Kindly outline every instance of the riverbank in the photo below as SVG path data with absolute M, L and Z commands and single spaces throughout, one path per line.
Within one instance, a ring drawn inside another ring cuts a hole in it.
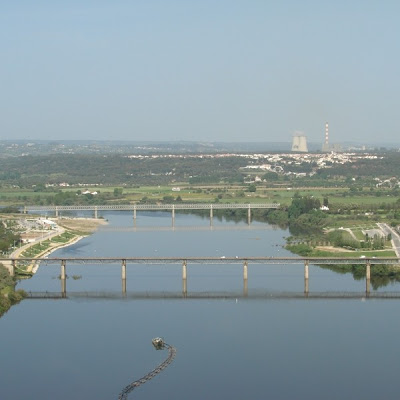
M 15 290 L 16 281 L 15 277 L 11 276 L 10 275 L 7 269 L 4 265 L 0 264 L 0 317 L 9 310 L 11 306 L 21 301 L 25 296 L 25 292 L 22 290 Z
M 11 259 L 28 258 L 41 258 L 49 255 L 56 250 L 73 244 L 94 232 L 101 226 L 108 223 L 104 219 L 82 218 L 69 218 L 67 219 L 57 219 L 57 224 L 52 231 L 43 236 L 43 232 L 39 232 L 37 237 L 30 231 L 24 232 L 32 235 L 33 241 L 25 244 L 11 253 L 9 257 L 10 261 L 4 261 L 0 266 L 0 317 L 9 310 L 12 305 L 16 304 L 26 296 L 24 290 L 15 290 L 15 286 L 18 279 L 29 277 L 36 273 L 39 267 L 39 263 L 34 261 L 27 265 L 16 265 L 15 276 L 10 276 L 11 268 Z
M 36 255 L 35 258 L 41 258 L 46 257 L 58 249 L 72 245 L 76 243 L 88 235 L 80 235 L 75 237 L 74 237 L 70 240 L 67 242 L 63 244 L 53 244 L 42 252 Z M 38 262 L 34 262 L 27 266 L 26 271 L 27 272 L 32 274 L 36 273 L 39 267 L 39 263 Z
M 85 237 L 96 231 L 101 226 L 107 224 L 107 221 L 103 219 L 85 218 L 64 218 L 60 219 L 57 219 L 57 227 L 54 232 L 47 235 L 45 239 L 41 239 L 25 244 L 10 254 L 10 259 L 27 258 L 42 258 L 47 256 L 59 249 L 76 243 Z M 32 262 L 21 269 L 17 267 L 17 275 L 31 275 L 35 273 L 40 265 L 36 262 Z
M 380 223 L 371 226 L 372 229 L 367 229 L 359 225 L 349 228 L 340 227 L 338 230 L 330 229 L 329 233 L 336 231 L 340 238 L 336 237 L 337 241 L 340 245 L 328 242 L 329 236 L 323 235 L 313 240 L 302 242 L 300 238 L 293 240 L 291 237 L 285 248 L 295 254 L 305 257 L 352 257 L 355 259 L 370 259 L 372 264 L 371 273 L 371 285 L 374 291 L 391 283 L 400 282 L 400 265 L 374 265 L 372 260 L 376 257 L 398 257 L 400 239 L 397 232 L 386 224 Z M 320 265 L 321 268 L 331 270 L 337 273 L 344 274 L 349 273 L 357 280 L 365 278 L 366 269 L 364 265 L 351 264 L 337 265 Z M 378 244 L 380 248 L 373 248 L 374 246 L 367 242 L 371 232 L 375 233 L 373 241 Z M 330 235 L 331 239 L 335 237 Z

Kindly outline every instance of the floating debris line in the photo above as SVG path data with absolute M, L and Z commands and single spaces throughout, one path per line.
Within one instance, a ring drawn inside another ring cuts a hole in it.
M 175 357 L 176 353 L 176 348 L 168 344 L 161 338 L 157 336 L 157 338 L 152 339 L 152 343 L 156 350 L 168 349 L 168 357 L 160 364 L 157 367 L 141 378 L 132 382 L 124 388 L 118 396 L 118 400 L 126 400 L 130 392 L 137 387 L 145 383 L 150 380 L 158 374 L 168 366 L 172 362 Z

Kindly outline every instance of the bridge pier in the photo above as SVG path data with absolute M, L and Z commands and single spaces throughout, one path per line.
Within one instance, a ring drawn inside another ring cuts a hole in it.
M 98 208 L 99 207 L 95 206 L 94 211 L 94 218 L 97 219 L 98 217 Z
M 371 270 L 371 266 L 369 261 L 367 261 L 366 266 L 366 295 L 368 296 L 370 293 L 370 288 Z
M 185 259 L 182 263 L 182 282 L 183 296 L 186 297 L 187 295 L 187 262 Z
M 13 276 L 11 277 L 15 276 L 16 262 L 16 261 L 14 258 L 11 262 L 10 271 L 9 269 L 10 275 L 11 276 Z
M 122 287 L 122 293 L 125 294 L 126 294 L 126 261 L 124 258 L 122 261 L 121 269 Z
M 57 205 L 55 208 L 55 215 L 58 219 L 59 216 L 59 213 Z
M 137 214 L 136 206 L 134 206 L 133 212 L 133 216 L 134 222 L 136 222 Z
M 176 206 L 172 205 L 172 224 L 173 228 L 175 224 L 175 207 Z
M 24 208 L 23 213 L 26 214 L 27 214 L 27 208 L 25 205 Z
M 248 204 L 248 225 L 252 224 L 251 223 L 251 206 L 252 205 Z
M 243 296 L 246 297 L 248 296 L 248 262 L 246 261 L 244 261 L 243 268 Z
M 61 280 L 61 289 L 62 297 L 66 297 L 66 260 L 61 260 L 61 276 L 60 274 Z
M 211 203 L 210 208 L 210 226 L 213 226 L 213 207 Z
M 304 293 L 307 297 L 309 293 L 309 264 L 308 260 L 305 260 L 304 263 Z

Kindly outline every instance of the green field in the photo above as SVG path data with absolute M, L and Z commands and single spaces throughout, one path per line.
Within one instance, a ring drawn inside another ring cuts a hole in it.
M 249 185 L 192 185 L 175 183 L 174 186 L 146 186 L 134 187 L 108 186 L 70 187 L 59 189 L 63 192 L 74 192 L 88 190 L 92 192 L 96 191 L 102 194 L 107 194 L 112 202 L 114 188 L 122 188 L 123 195 L 114 199 L 120 202 L 137 202 L 147 197 L 149 201 L 161 201 L 166 196 L 171 196 L 175 199 L 179 196 L 184 202 L 213 202 L 217 201 L 228 203 L 245 203 L 276 202 L 288 206 L 296 192 L 301 196 L 312 196 L 321 200 L 326 197 L 331 205 L 338 205 L 349 206 L 353 205 L 364 206 L 380 206 L 384 204 L 393 204 L 399 199 L 394 196 L 375 196 L 367 191 L 361 195 L 350 195 L 348 189 L 338 188 L 304 188 L 300 189 L 284 188 L 269 188 L 264 185 L 257 186 L 256 192 L 247 192 Z M 41 199 L 54 196 L 57 191 L 46 191 L 36 192 L 32 189 L 6 188 L 0 188 L 0 205 L 6 206 L 16 204 L 35 204 L 40 196 Z M 172 187 L 179 187 L 181 191 L 172 191 Z

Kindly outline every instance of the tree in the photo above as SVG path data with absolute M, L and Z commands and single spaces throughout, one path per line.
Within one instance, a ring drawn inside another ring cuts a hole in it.
M 319 200 L 309 196 L 305 196 L 301 197 L 295 195 L 292 200 L 292 204 L 288 207 L 288 213 L 289 219 L 297 219 L 300 215 L 308 213 L 313 210 L 318 210 L 320 207 L 320 202 Z
M 267 180 L 268 181 L 277 181 L 279 179 L 279 175 L 275 172 L 270 172 L 272 171 L 265 173 L 262 178 Z
M 122 196 L 123 192 L 123 188 L 114 188 L 113 195 L 114 193 L 114 197 L 118 197 Z
M 248 192 L 256 192 L 256 188 L 257 189 L 255 184 L 250 184 L 248 188 Z
M 174 202 L 174 197 L 170 195 L 165 195 L 167 196 L 163 196 L 163 203 L 169 204 Z

